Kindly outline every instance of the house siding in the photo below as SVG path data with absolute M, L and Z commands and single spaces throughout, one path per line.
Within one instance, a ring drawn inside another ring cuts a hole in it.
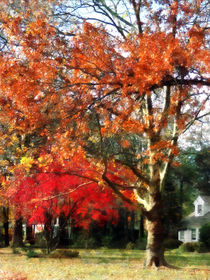
M 178 232 L 178 240 L 182 241 L 183 242 L 197 242 L 199 241 L 200 229 L 203 225 L 209 222 L 210 222 L 210 196 L 198 196 L 198 197 L 194 202 L 194 206 L 195 208 L 193 213 L 187 217 L 182 221 L 182 226 L 181 226 L 179 231 Z
M 192 229 L 189 229 L 181 231 L 178 232 L 178 240 L 185 243 L 188 242 L 198 242 L 199 240 L 199 228 L 194 228 L 195 232 L 195 239 L 192 239 Z
M 204 202 L 202 198 L 200 197 L 199 197 L 195 200 L 194 204 L 195 208 L 195 214 L 196 218 L 198 216 L 203 216 L 204 214 Z M 202 210 L 199 214 L 198 210 L 198 206 L 201 205 L 202 206 Z
M 203 216 L 207 213 L 210 212 L 210 205 L 207 203 L 205 201 L 200 195 L 194 202 L 195 210 L 195 216 Z M 198 211 L 198 205 L 201 205 L 202 206 L 202 210 L 200 214 Z
M 204 215 L 209 212 L 210 212 L 210 205 L 207 205 L 205 202 L 204 207 Z

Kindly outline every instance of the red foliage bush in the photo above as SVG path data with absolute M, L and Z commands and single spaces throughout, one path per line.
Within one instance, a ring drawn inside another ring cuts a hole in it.
M 17 188 L 10 200 L 15 207 L 17 215 L 24 217 L 31 223 L 36 224 L 45 223 L 46 219 L 46 213 L 50 214 L 52 218 L 57 218 L 62 212 L 66 217 L 70 215 L 77 226 L 81 226 L 87 228 L 92 220 L 98 221 L 99 224 L 103 224 L 107 222 L 105 221 L 112 220 L 114 224 L 118 218 L 118 214 L 116 204 L 116 198 L 112 191 L 107 187 L 102 187 L 97 184 L 86 179 L 71 175 L 50 173 L 41 173 L 32 177 L 24 179 L 20 185 Z

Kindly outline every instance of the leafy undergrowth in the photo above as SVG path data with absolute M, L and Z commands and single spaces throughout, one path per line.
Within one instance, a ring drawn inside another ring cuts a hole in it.
M 23 254 L 14 254 L 8 249 L 0 249 L 0 269 L 1 273 L 4 273 L 5 278 L 0 278 L 0 280 L 69 280 L 125 280 L 162 280 L 166 278 L 168 280 L 209 280 L 210 268 L 207 264 L 210 258 L 210 254 L 190 254 L 178 255 L 172 252 L 168 253 L 167 254 L 171 264 L 175 264 L 182 263 L 181 269 L 173 270 L 165 268 L 162 268 L 158 270 L 152 269 L 143 269 L 143 251 L 117 250 L 80 250 L 80 258 L 28 258 Z
M 54 251 L 47 256 L 45 257 L 56 258 L 74 258 L 79 257 L 79 251 L 73 250 L 65 250 L 61 249 L 63 250 L 58 250 Z
M 79 251 L 75 250 L 65 249 L 56 249 L 56 250 L 51 252 L 48 254 L 46 249 L 36 249 L 36 250 L 30 247 L 25 247 L 21 248 L 18 249 L 16 248 L 12 248 L 13 254 L 25 255 L 28 258 L 74 258 L 79 257 Z

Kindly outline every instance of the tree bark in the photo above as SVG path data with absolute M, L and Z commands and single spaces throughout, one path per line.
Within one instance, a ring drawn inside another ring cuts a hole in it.
M 139 226 L 139 239 L 145 238 L 144 237 L 144 217 L 141 213 L 140 217 Z
M 7 207 L 3 207 L 3 211 L 4 223 L 3 222 L 4 230 L 4 239 L 5 247 L 8 247 L 9 245 L 9 208 Z
M 23 233 L 22 222 L 22 218 L 20 218 L 15 221 L 14 230 L 13 241 L 13 245 L 11 246 L 16 247 L 22 247 L 23 245 Z
M 183 191 L 184 183 L 183 179 L 181 179 L 180 184 L 180 200 L 181 214 L 181 218 L 183 218 Z
M 129 232 L 128 217 L 128 213 L 127 209 L 124 209 L 124 217 L 123 215 L 124 221 L 123 220 L 124 224 L 124 233 L 126 244 L 129 240 Z
M 5 247 L 8 247 L 9 245 L 9 222 L 7 221 L 8 222 L 4 222 L 4 239 Z
M 164 257 L 164 249 L 163 245 L 164 235 L 164 230 L 162 216 L 163 218 L 162 211 L 162 207 L 161 194 L 159 193 L 155 193 L 157 194 L 151 195 L 150 200 L 151 210 L 146 213 L 146 227 L 148 232 L 147 241 L 146 255 L 145 262 L 145 266 L 149 267 L 153 266 L 157 267 L 162 266 L 167 266 L 167 264 Z
M 134 234 L 135 230 L 134 226 L 135 228 L 135 212 L 133 211 L 131 211 L 131 215 L 130 228 L 130 237 L 132 242 L 136 241 L 135 240 Z
M 35 242 L 34 234 L 33 230 L 32 225 L 27 224 L 26 229 L 26 241 L 30 243 L 32 246 Z
M 46 242 L 47 253 L 49 254 L 51 250 L 53 234 L 52 221 L 52 217 L 49 213 L 45 213 L 45 218 L 46 218 L 44 226 L 44 234 Z

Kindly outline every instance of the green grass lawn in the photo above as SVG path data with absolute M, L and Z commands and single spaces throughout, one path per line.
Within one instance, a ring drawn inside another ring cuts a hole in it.
M 135 250 L 120 250 L 112 249 L 101 249 L 99 250 L 80 250 L 80 256 L 84 259 L 90 260 L 93 259 L 100 262 L 110 262 L 124 260 L 130 261 L 135 260 L 141 260 L 143 263 L 145 251 Z M 194 267 L 199 266 L 206 266 L 210 268 L 210 253 L 205 253 L 201 254 L 195 253 L 181 253 L 171 250 L 173 251 L 166 251 L 165 254 L 167 262 L 181 268 L 188 266 Z
M 144 251 L 134 250 L 110 250 L 106 249 L 94 250 L 80 250 L 80 257 L 71 259 L 67 258 L 27 258 L 24 253 L 18 254 L 13 254 L 11 249 L 0 249 L 0 279 L 3 280 L 73 280 L 166 280 L 210 280 L 210 254 L 185 253 L 181 254 L 171 251 L 166 252 L 166 258 L 170 264 L 177 265 L 180 269 L 175 270 L 164 268 L 158 270 L 154 269 L 143 269 Z

